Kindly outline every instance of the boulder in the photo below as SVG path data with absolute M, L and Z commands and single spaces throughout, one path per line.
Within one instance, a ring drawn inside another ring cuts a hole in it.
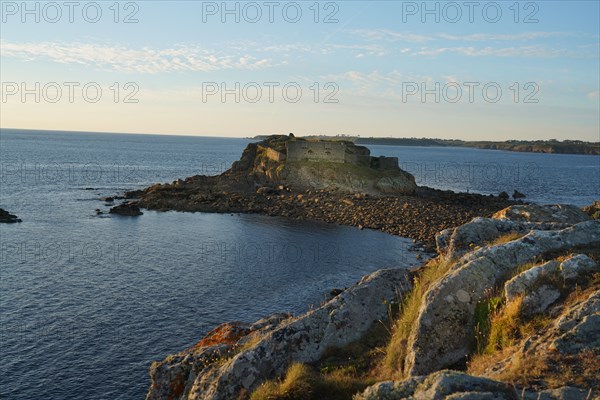
M 544 343 L 550 343 L 548 347 L 550 351 L 557 351 L 562 354 L 574 354 L 586 350 L 591 350 L 596 354 L 600 353 L 600 289 L 591 294 L 586 298 L 569 306 L 554 323 L 549 335 L 544 338 Z
M 598 265 L 592 259 L 585 255 L 574 255 L 562 262 L 554 260 L 524 271 L 505 283 L 504 288 L 505 297 L 508 301 L 512 301 L 519 297 L 523 298 L 521 313 L 527 317 L 543 312 L 552 304 L 561 297 L 561 292 L 569 289 L 579 282 L 586 280 L 593 273 L 599 271 Z
M 5 210 L 0 208 L 0 223 L 18 223 L 23 221 L 20 219 L 15 215 L 11 214 Z
M 192 362 L 190 353 L 179 354 L 174 363 L 169 359 L 155 364 L 151 372 L 153 382 L 147 400 L 166 399 L 164 389 L 173 386 L 173 378 L 178 383 L 182 374 L 186 376 L 185 383 L 174 385 L 183 388 L 177 398 L 203 400 L 227 400 L 235 398 L 243 391 L 250 392 L 264 381 L 280 377 L 292 362 L 310 363 L 319 360 L 328 349 L 344 346 L 359 339 L 376 323 L 387 318 L 389 301 L 394 300 L 410 288 L 410 280 L 405 269 L 385 269 L 366 276 L 359 283 L 343 292 L 319 308 L 296 318 L 282 322 L 274 328 L 265 330 L 255 337 L 256 343 L 250 341 L 230 358 L 208 364 L 202 360 L 206 360 L 206 354 L 202 354 L 203 359 Z M 170 372 L 175 368 L 182 373 L 176 376 Z M 210 346 L 213 358 L 215 350 L 222 354 L 222 349 L 216 350 Z M 231 351 L 231 347 L 224 350 Z
M 521 199 L 526 197 L 526 195 L 516 190 L 514 190 L 513 195 L 512 194 L 513 199 L 518 200 L 516 199 Z
M 479 400 L 589 400 L 589 391 L 571 387 L 540 391 L 528 390 L 517 391 L 512 385 L 486 378 L 472 376 L 461 372 L 442 370 L 425 377 L 413 377 L 401 382 L 388 381 L 379 383 L 369 387 L 362 393 L 354 396 L 353 400 Z
M 593 219 L 600 219 L 600 200 L 596 201 L 590 205 L 583 208 L 582 211 L 583 211 Z
M 554 205 L 536 205 L 531 204 L 527 205 L 514 205 L 501 210 L 492 216 L 496 219 L 507 219 L 512 221 L 533 222 L 550 222 L 574 224 L 590 220 L 590 217 L 577 207 L 572 205 L 564 205 L 560 204 Z
M 124 216 L 136 216 L 143 215 L 143 214 L 140 209 L 136 204 L 132 203 L 124 203 L 117 206 L 113 207 L 109 210 L 109 213 L 114 214 L 116 214 Z
M 256 335 L 262 334 L 277 327 L 281 322 L 289 319 L 291 315 L 283 313 L 275 313 L 252 324 L 241 322 L 234 322 L 222 324 L 210 332 L 194 346 L 178 354 L 167 357 L 164 361 L 153 363 L 150 369 L 152 385 L 147 396 L 147 400 L 157 400 L 187 398 L 182 396 L 189 392 L 197 374 L 205 368 L 213 363 L 225 360 L 238 350 L 236 349 L 247 344 Z
M 462 257 L 441 280 L 431 286 L 425 294 L 418 318 L 409 338 L 405 368 L 406 375 L 421 375 L 452 366 L 463 361 L 475 346 L 474 329 L 475 325 L 474 314 L 477 303 L 485 298 L 486 294 L 495 287 L 500 287 L 515 273 L 519 266 L 531 262 L 540 256 L 548 253 L 568 250 L 578 246 L 600 247 L 600 221 L 587 221 L 559 231 L 533 231 L 521 238 L 498 246 L 484 247 Z
M 438 253 L 443 256 L 450 259 L 456 259 L 466 253 L 472 251 L 477 247 L 483 246 L 504 235 L 512 233 L 517 233 L 524 234 L 532 230 L 552 230 L 563 229 L 571 225 L 570 224 L 559 222 L 520 222 L 503 219 L 476 217 L 470 222 L 454 228 L 441 231 L 436 237 L 436 244 Z

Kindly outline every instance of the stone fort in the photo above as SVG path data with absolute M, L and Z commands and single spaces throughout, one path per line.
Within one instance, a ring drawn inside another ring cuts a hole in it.
M 344 163 L 363 166 L 381 170 L 398 170 L 398 157 L 371 157 L 369 149 L 363 146 L 357 146 L 353 143 L 348 141 L 325 141 L 291 140 L 287 142 L 285 157 L 284 155 L 278 152 L 277 161 L 281 161 L 285 159 L 292 162 L 297 161 L 324 161 L 336 163 Z

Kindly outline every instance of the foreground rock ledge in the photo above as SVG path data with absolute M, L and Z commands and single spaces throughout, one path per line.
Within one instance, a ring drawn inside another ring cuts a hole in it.
M 317 361 L 329 348 L 340 347 L 360 339 L 374 323 L 386 318 L 388 311 L 388 303 L 410 288 L 410 280 L 405 269 L 387 269 L 378 271 L 365 277 L 356 285 L 346 290 L 321 307 L 296 318 L 286 319 L 258 332 L 257 336 L 241 341 L 237 347 L 230 344 L 222 344 L 189 349 L 152 366 L 151 371 L 152 384 L 146 400 L 184 399 L 223 400 L 235 399 L 241 391 L 250 392 L 266 380 L 280 376 L 292 362 L 310 363 Z

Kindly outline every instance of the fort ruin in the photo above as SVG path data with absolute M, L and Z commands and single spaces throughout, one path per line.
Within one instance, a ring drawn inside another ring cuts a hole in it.
M 341 163 L 356 165 L 381 170 L 399 170 L 398 157 L 371 157 L 369 149 L 363 146 L 358 146 L 351 142 L 347 141 L 301 140 L 294 139 L 286 142 L 286 154 L 270 149 L 266 153 L 267 157 L 272 160 L 277 162 L 284 161 L 294 162 L 307 161 L 322 161 L 336 163 Z

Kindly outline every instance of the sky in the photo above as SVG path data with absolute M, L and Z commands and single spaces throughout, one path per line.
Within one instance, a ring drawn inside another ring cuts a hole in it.
M 600 141 L 600 1 L 431 1 L 311 1 L 208 2 L 196 1 L 155 1 L 39 2 L 1 1 L 0 52 L 1 104 L 0 127 L 8 128 L 244 137 L 276 133 L 410 137 L 458 138 L 468 140 L 548 139 Z

